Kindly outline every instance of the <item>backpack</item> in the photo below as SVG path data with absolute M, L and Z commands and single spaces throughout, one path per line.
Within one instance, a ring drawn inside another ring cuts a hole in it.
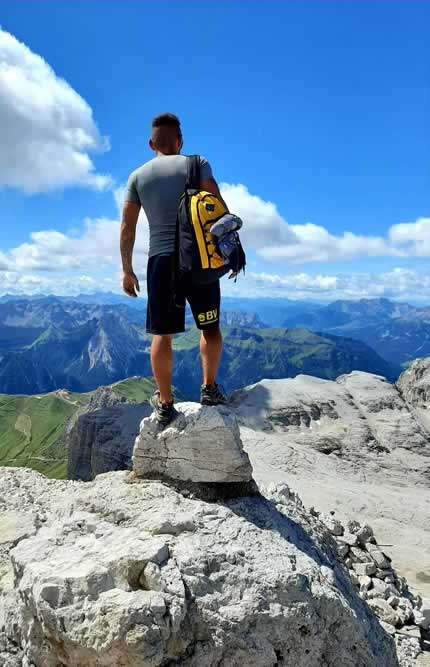
M 175 273 L 178 278 L 188 274 L 194 284 L 207 284 L 215 281 L 230 271 L 238 273 L 245 270 L 246 258 L 239 237 L 232 223 L 223 226 L 218 225 L 217 235 L 211 235 L 211 227 L 227 216 L 237 221 L 237 228 L 241 227 L 242 221 L 236 216 L 230 215 L 224 205 L 217 196 L 200 189 L 200 160 L 198 155 L 187 157 L 187 177 L 185 189 L 179 203 L 177 216 L 175 258 Z

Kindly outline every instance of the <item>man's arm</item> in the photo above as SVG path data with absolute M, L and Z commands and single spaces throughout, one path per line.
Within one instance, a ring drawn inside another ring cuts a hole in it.
M 123 208 L 122 219 L 120 231 L 120 246 L 123 270 L 123 289 L 129 296 L 136 297 L 135 289 L 140 292 L 138 280 L 134 273 L 132 263 L 132 256 L 135 239 L 136 229 L 140 208 L 140 204 L 130 201 L 125 201 Z
M 224 205 L 228 212 L 229 208 L 223 199 L 219 189 L 219 186 L 214 178 L 203 179 L 200 183 L 200 187 L 201 189 L 217 196 Z

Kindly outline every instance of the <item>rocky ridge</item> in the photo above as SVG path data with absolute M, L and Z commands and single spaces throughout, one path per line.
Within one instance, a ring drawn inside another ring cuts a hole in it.
M 395 644 L 354 590 L 329 531 L 318 518 L 305 511 L 299 499 L 284 485 L 273 486 L 262 496 L 235 499 L 215 504 L 184 496 L 161 482 L 130 481 L 128 472 L 108 473 L 89 483 L 54 481 L 26 469 L 1 469 L 0 474 L 0 501 L 3 512 L 7 508 L 7 530 L 2 534 L 0 568 L 0 663 L 5 667 L 148 667 L 181 665 L 189 667 L 270 667 L 289 665 L 296 667 L 337 666 L 393 667 L 414 665 L 409 644 L 396 655 Z
M 164 430 L 151 417 L 143 418 L 134 448 L 133 472 L 109 472 L 88 483 L 50 480 L 27 469 L 0 468 L 0 506 L 3 528 L 0 537 L 0 663 L 6 667 L 169 667 L 316 667 L 413 667 L 421 665 L 430 619 L 428 601 L 410 591 L 406 581 L 393 570 L 390 559 L 378 545 L 371 528 L 350 520 L 345 528 L 332 514 L 322 515 L 312 508 L 307 511 L 298 495 L 284 482 L 256 488 L 249 458 L 244 450 L 237 420 L 230 410 L 186 403 L 177 405 L 178 417 Z M 215 503 L 200 498 L 204 485 L 222 492 L 227 484 L 239 493 L 219 494 Z
M 430 394 L 430 359 L 418 359 L 400 378 L 396 385 L 392 385 L 380 376 L 356 372 L 342 376 L 334 383 L 306 376 L 282 380 L 264 380 L 233 395 L 234 408 L 241 425 L 241 436 L 252 463 L 257 481 L 286 480 L 298 491 L 307 506 L 314 506 L 326 513 L 334 509 L 344 524 L 357 517 L 371 524 L 380 542 L 391 545 L 390 552 L 399 572 L 408 579 L 414 589 L 430 598 L 430 529 L 428 519 L 430 512 L 430 424 L 428 418 L 430 404 L 426 403 L 426 396 Z M 419 399 L 414 387 L 419 380 Z
M 239 421 L 241 438 L 252 463 L 255 478 L 259 484 L 288 481 L 300 494 L 307 506 L 314 505 L 326 513 L 334 509 L 343 522 L 359 517 L 372 525 L 379 542 L 391 544 L 390 552 L 397 569 L 415 589 L 430 598 L 430 531 L 428 520 L 430 513 L 430 426 L 428 422 L 430 387 L 430 359 L 418 359 L 400 378 L 395 386 L 382 377 L 356 371 L 332 381 L 300 375 L 292 379 L 262 381 L 233 394 L 232 409 Z M 91 452 L 83 469 L 79 457 L 70 469 L 71 477 L 89 479 L 107 469 L 110 457 L 115 461 L 121 452 L 123 466 L 131 467 L 134 441 L 139 432 L 139 419 L 137 414 L 127 416 L 128 407 L 124 407 L 123 420 L 114 418 L 108 407 L 102 419 L 88 413 L 85 418 L 87 426 L 80 429 L 76 447 Z M 91 431 L 91 421 L 99 425 Z
M 237 421 L 233 413 L 226 406 L 210 407 L 190 402 L 176 404 L 177 415 L 167 428 L 161 429 L 153 415 L 142 420 L 139 434 L 136 439 L 133 452 L 133 471 L 139 477 L 164 481 L 187 493 L 191 492 L 207 500 L 220 500 L 233 497 L 253 495 L 258 491 L 252 476 L 252 468 L 248 456 L 244 450 Z
M 422 646 L 430 651 L 430 599 L 426 599 L 410 590 L 406 578 L 399 575 L 392 566 L 392 560 L 378 544 L 372 528 L 367 524 L 361 524 L 356 520 L 348 521 L 346 527 L 335 517 L 335 512 L 323 514 L 311 507 L 311 512 L 320 518 L 328 528 L 336 541 L 339 553 L 361 598 L 366 600 L 380 620 L 381 624 L 388 633 L 394 636 L 398 645 L 406 649 L 412 658 L 418 657 Z
M 90 481 L 97 474 L 104 472 L 131 468 L 132 447 L 142 419 L 150 414 L 151 410 L 147 403 L 131 403 L 120 397 L 109 387 L 101 387 L 94 392 L 86 412 L 78 417 L 67 435 L 67 448 L 68 452 L 67 473 L 67 478 L 85 481 Z

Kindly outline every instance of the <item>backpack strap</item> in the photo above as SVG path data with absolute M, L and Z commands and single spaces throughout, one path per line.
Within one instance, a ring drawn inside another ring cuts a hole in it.
M 200 189 L 200 155 L 192 155 L 186 157 L 187 163 L 187 170 L 186 189 Z

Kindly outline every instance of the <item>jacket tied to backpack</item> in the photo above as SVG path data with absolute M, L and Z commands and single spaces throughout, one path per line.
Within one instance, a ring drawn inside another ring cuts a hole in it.
M 187 160 L 187 181 L 185 191 L 179 203 L 177 218 L 176 249 L 176 271 L 179 276 L 189 274 L 193 282 L 199 284 L 206 284 L 215 281 L 230 271 L 237 273 L 245 269 L 246 259 L 237 231 L 242 225 L 240 218 L 229 213 L 225 206 L 216 195 L 199 189 L 199 161 L 198 156 L 189 156 Z

